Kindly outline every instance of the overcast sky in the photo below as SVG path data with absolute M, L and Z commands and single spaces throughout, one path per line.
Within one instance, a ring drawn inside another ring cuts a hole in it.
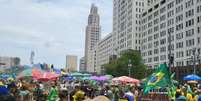
M 4 56 L 21 57 L 21 64 L 29 64 L 30 54 L 32 50 L 35 52 L 34 62 L 37 63 L 44 63 L 42 62 L 54 64 L 58 67 L 61 68 L 65 66 L 65 54 L 77 55 L 78 59 L 84 55 L 85 28 L 87 24 L 87 19 L 90 9 L 92 2 L 99 7 L 99 13 L 101 18 L 102 36 L 104 36 L 112 31 L 112 0 L 0 0 L 0 56 Z

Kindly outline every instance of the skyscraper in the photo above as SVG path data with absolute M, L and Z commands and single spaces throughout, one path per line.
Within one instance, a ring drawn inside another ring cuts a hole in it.
M 100 24 L 100 18 L 98 12 L 98 8 L 93 4 L 92 4 L 89 16 L 88 17 L 88 24 L 86 28 L 85 44 L 85 71 L 93 72 L 94 70 L 92 65 L 91 67 L 93 59 L 92 56 L 93 58 L 93 50 L 95 46 L 98 42 L 100 39 L 100 33 L 101 29 Z
M 72 72 L 77 71 L 77 56 L 71 55 L 67 55 L 66 58 L 66 67 L 67 71 Z
M 141 14 L 144 10 L 144 9 L 147 5 L 147 0 L 113 0 L 113 38 L 114 43 L 113 44 L 113 50 L 117 52 L 118 56 L 122 51 L 129 49 L 140 50 L 140 22 Z

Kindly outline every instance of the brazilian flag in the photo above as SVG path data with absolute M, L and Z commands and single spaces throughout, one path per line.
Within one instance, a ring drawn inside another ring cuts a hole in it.
M 171 83 L 172 85 L 170 77 L 170 73 L 169 72 L 166 64 L 161 64 L 159 68 L 150 76 L 149 76 L 145 82 L 144 94 L 148 94 L 149 91 L 154 89 L 166 87 L 170 85 Z

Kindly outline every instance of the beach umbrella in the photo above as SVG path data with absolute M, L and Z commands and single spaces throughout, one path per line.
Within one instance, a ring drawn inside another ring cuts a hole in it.
M 54 74 L 50 72 L 46 72 L 42 73 L 42 74 L 37 76 L 36 79 L 40 81 L 48 81 L 55 80 L 60 76 L 58 74 Z
M 201 77 L 197 76 L 199 75 L 192 74 L 190 75 L 188 75 L 184 77 L 184 80 L 189 81 L 194 81 L 192 80 L 199 81 L 201 80 Z
M 89 80 L 91 78 L 87 77 L 83 77 L 83 78 L 80 79 L 82 80 Z
M 100 79 L 96 76 L 92 76 L 88 79 L 93 80 L 97 80 Z
M 82 73 L 77 72 L 69 74 L 72 76 L 79 77 L 83 75 Z
M 92 74 L 85 73 L 81 75 L 85 77 L 90 77 L 91 75 Z
M 129 77 L 125 76 L 121 76 L 121 77 L 111 79 L 114 81 L 118 81 L 132 83 L 140 83 L 140 81 L 136 79 Z
M 32 76 L 32 68 L 28 68 L 24 70 L 18 74 L 17 78 L 25 77 L 29 77 Z
M 74 80 L 74 77 L 72 76 L 68 76 L 64 79 L 67 80 Z
M 101 76 L 96 79 L 99 81 L 104 81 L 109 80 L 109 77 L 105 76 Z

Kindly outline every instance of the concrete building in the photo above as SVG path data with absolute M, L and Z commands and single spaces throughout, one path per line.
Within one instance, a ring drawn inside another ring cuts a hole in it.
M 113 49 L 113 42 L 112 38 L 113 34 L 111 33 L 108 34 L 108 35 L 99 41 L 97 45 L 98 45 L 97 48 L 98 48 L 97 51 L 97 60 L 96 69 L 98 73 L 99 73 L 103 72 L 103 68 L 101 68 L 102 65 L 107 64 L 110 62 L 110 58 L 113 54 L 114 56 Z
M 114 43 L 113 44 L 113 51 L 117 51 L 118 55 L 119 54 L 123 51 L 129 49 L 140 50 L 140 29 L 140 22 L 141 14 L 144 10 L 144 9 L 147 5 L 147 0 L 113 0 L 113 35 L 114 33 L 113 39 Z
M 194 50 L 196 50 L 196 56 L 200 55 L 201 53 L 201 0 L 153 0 L 147 9 L 147 10 L 143 11 L 141 18 L 141 51 L 143 59 L 145 64 L 153 68 L 164 62 L 169 63 L 169 61 L 168 57 L 174 57 L 174 66 L 181 66 L 192 65 L 192 59 L 190 59 L 193 54 L 194 54 Z M 200 63 L 201 63 L 200 59 L 197 59 L 199 64 Z
M 85 70 L 85 57 L 81 57 L 83 58 L 80 58 L 79 66 L 79 70 L 80 72 L 84 72 Z
M 94 62 L 92 55 L 93 57 L 93 51 L 95 46 L 98 42 L 100 39 L 100 33 L 101 29 L 100 24 L 100 19 L 98 13 L 98 8 L 93 4 L 92 4 L 89 16 L 88 17 L 88 24 L 86 28 L 85 44 L 85 71 L 92 72 L 94 71 L 93 64 L 91 64 L 93 60 Z
M 16 57 L 0 57 L 0 68 L 9 68 L 15 66 L 19 66 L 20 64 L 20 58 Z
M 70 72 L 77 71 L 77 56 L 71 55 L 67 55 L 66 58 L 66 70 Z

